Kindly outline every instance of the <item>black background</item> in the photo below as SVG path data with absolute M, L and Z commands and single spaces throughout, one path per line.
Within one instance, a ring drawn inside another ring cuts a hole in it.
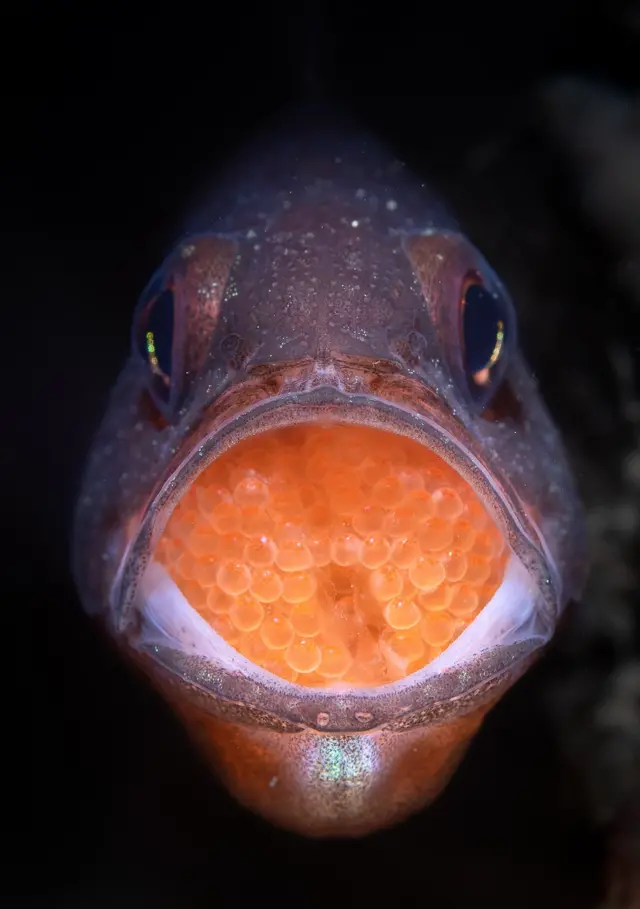
M 607 251 L 600 248 L 577 212 L 566 167 L 533 127 L 531 92 L 563 72 L 603 75 L 632 88 L 639 80 L 619 6 L 559 2 L 522 5 L 444 3 L 317 6 L 172 4 L 166 12 L 114 3 L 23 3 L 0 13 L 4 53 L 1 69 L 5 352 L 4 493 L 8 664 L 3 747 L 17 766 L 4 779 L 8 841 L 3 882 L 11 905 L 177 907 L 297 900 L 297 905 L 424 902 L 450 905 L 595 907 L 601 892 L 606 837 L 591 818 L 580 775 L 563 757 L 542 695 L 555 669 L 553 653 L 509 694 L 491 716 L 450 788 L 430 810 L 397 829 L 360 842 L 311 843 L 271 829 L 233 804 L 192 753 L 180 728 L 157 698 L 119 660 L 81 612 L 68 572 L 70 517 L 83 459 L 128 345 L 129 318 L 137 295 L 163 254 L 188 196 L 214 175 L 218 163 L 265 118 L 305 95 L 309 67 L 326 94 L 351 107 L 413 164 L 448 190 L 455 211 L 468 216 L 472 237 L 531 301 L 551 282 L 565 289 L 559 324 L 573 323 L 580 302 L 584 346 L 564 355 L 534 332 L 523 341 L 562 429 L 605 461 L 610 449 L 597 432 L 580 436 L 572 424 L 561 378 L 588 359 L 598 329 L 598 287 L 606 281 Z M 527 243 L 501 241 L 545 230 L 550 221 L 561 243 L 542 244 L 553 263 L 532 292 L 526 290 Z M 486 180 L 469 149 L 498 156 Z

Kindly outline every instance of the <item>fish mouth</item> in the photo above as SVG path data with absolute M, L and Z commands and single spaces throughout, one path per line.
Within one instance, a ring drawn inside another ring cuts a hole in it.
M 137 649 L 197 692 L 213 695 L 213 705 L 239 704 L 254 721 L 282 723 L 324 731 L 362 731 L 393 722 L 404 724 L 444 715 L 447 703 L 458 705 L 479 688 L 494 690 L 552 636 L 558 610 L 553 568 L 523 516 L 472 451 L 445 429 L 436 412 L 420 415 L 395 403 L 323 387 L 252 405 L 200 439 L 154 497 L 129 548 L 114 591 L 117 630 Z

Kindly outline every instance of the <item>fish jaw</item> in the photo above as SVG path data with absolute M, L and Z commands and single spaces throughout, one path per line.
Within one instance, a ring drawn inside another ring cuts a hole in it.
M 536 659 L 536 655 L 521 660 L 499 678 L 481 684 L 460 701 L 454 713 L 448 713 L 441 705 L 436 705 L 427 713 L 407 715 L 379 728 L 345 734 L 330 730 L 334 720 L 329 712 L 319 711 L 311 728 L 256 716 L 251 724 L 235 718 L 233 704 L 213 713 L 210 702 L 193 686 L 186 697 L 183 686 L 172 673 L 158 673 L 158 666 L 138 653 L 134 657 L 175 712 L 196 748 L 231 794 L 241 805 L 278 827 L 311 838 L 359 838 L 396 825 L 428 806 L 440 795 L 459 766 L 487 714 Z M 371 714 L 361 713 L 355 725 L 366 726 L 371 723 Z
M 347 425 L 360 426 L 368 420 L 389 421 L 409 435 L 415 433 L 416 404 L 405 406 L 416 385 L 389 382 L 386 399 L 349 396 L 335 386 L 323 385 L 260 400 L 226 421 L 227 436 L 214 421 L 203 435 L 177 454 L 178 467 L 134 529 L 128 550 L 129 574 L 123 572 L 115 599 L 130 606 L 121 612 L 113 630 L 175 710 L 193 740 L 237 800 L 279 826 L 310 836 L 359 836 L 396 823 L 430 803 L 447 784 L 488 711 L 540 653 L 554 628 L 557 603 L 542 576 L 549 568 L 535 541 L 535 527 L 526 524 L 526 510 L 517 522 L 514 505 L 506 507 L 503 494 L 460 442 L 462 429 L 436 399 L 423 399 L 424 427 L 432 431 L 428 444 L 444 453 L 482 490 L 529 569 L 523 570 L 493 623 L 489 609 L 484 614 L 490 630 L 470 644 L 461 639 L 458 657 L 452 648 L 418 673 L 391 684 L 372 689 L 314 690 L 276 678 L 225 647 L 208 651 L 196 633 L 185 635 L 183 619 L 162 608 L 150 615 L 142 567 L 158 539 L 170 508 L 181 500 L 185 488 L 243 438 L 260 438 L 260 433 L 317 418 L 326 422 L 328 413 L 341 413 Z M 505 626 L 505 615 L 513 616 L 507 637 L 498 641 L 495 630 Z M 289 389 L 298 371 L 293 370 L 280 387 Z M 444 427 L 456 432 L 455 446 Z M 511 607 L 522 601 L 522 615 Z

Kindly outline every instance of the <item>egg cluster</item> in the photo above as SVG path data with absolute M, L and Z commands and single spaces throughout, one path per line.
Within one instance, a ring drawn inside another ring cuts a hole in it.
M 195 481 L 172 514 L 155 554 L 193 607 L 237 650 L 265 669 L 285 679 L 312 686 L 327 686 L 339 682 L 356 686 L 381 685 L 415 672 L 446 648 L 473 619 L 494 594 L 502 579 L 507 556 L 504 541 L 472 488 L 439 456 L 412 440 L 369 427 L 313 424 L 274 430 L 243 441 L 214 461 Z

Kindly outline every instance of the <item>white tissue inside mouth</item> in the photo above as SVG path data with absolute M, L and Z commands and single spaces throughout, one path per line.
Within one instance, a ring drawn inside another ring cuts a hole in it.
M 145 572 L 138 590 L 138 608 L 146 623 L 142 635 L 144 645 L 158 645 L 175 648 L 183 652 L 201 656 L 230 669 L 253 666 L 250 662 L 224 640 L 190 604 L 168 573 L 158 562 L 152 561 Z
M 531 577 L 520 561 L 512 555 L 505 572 L 503 582 L 491 600 L 455 641 L 423 670 L 426 676 L 438 673 L 471 660 L 484 650 L 500 645 L 504 646 L 526 640 L 539 639 L 544 643 L 550 636 L 538 616 L 539 594 Z M 255 666 L 227 643 L 191 606 L 165 569 L 158 562 L 151 562 L 142 579 L 138 592 L 138 604 L 145 623 L 142 642 L 147 646 L 160 645 L 175 648 L 187 653 L 201 656 L 229 669 L 256 670 Z
M 481 652 L 499 645 L 505 646 L 526 640 L 548 640 L 550 635 L 538 617 L 539 594 L 531 576 L 520 561 L 513 554 L 507 564 L 502 583 L 492 598 L 473 621 L 446 650 L 425 667 L 429 676 L 471 660 Z

